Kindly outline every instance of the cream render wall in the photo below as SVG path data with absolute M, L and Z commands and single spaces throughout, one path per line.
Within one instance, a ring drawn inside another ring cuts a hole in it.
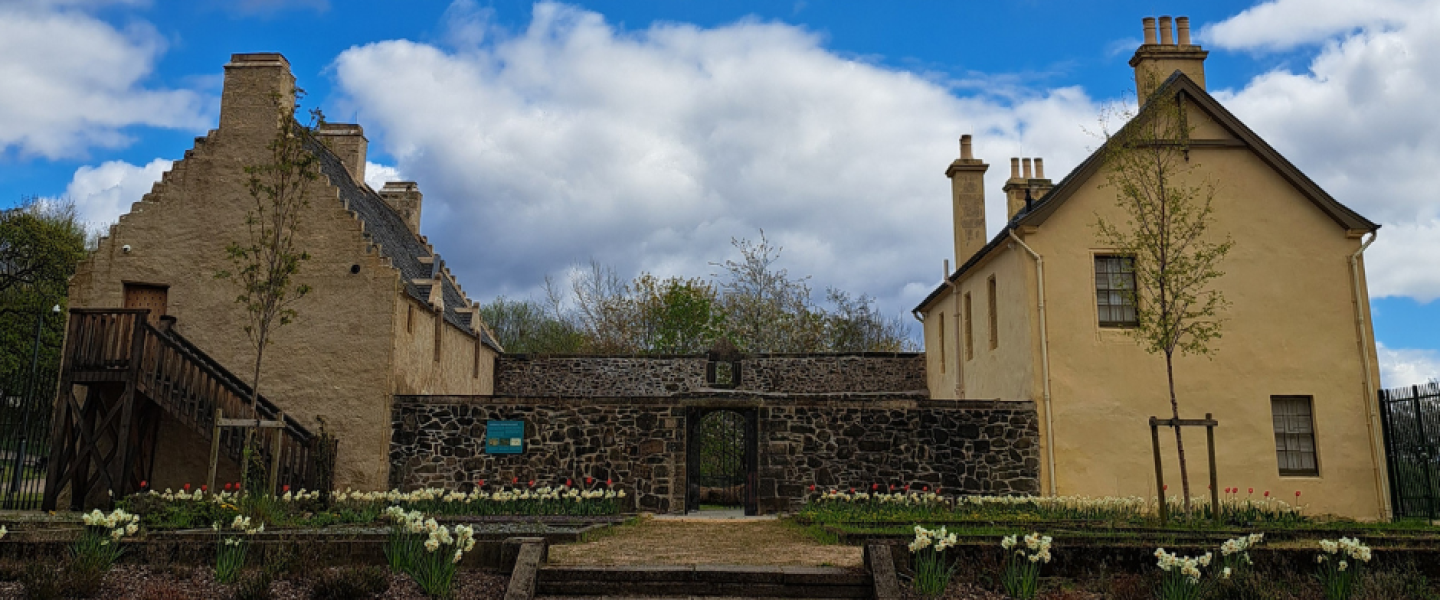
M 1227 273 L 1215 284 L 1233 305 L 1225 313 L 1224 337 L 1214 343 L 1215 357 L 1176 357 L 1176 388 L 1182 418 L 1197 418 L 1211 412 L 1221 424 L 1216 433 L 1220 487 L 1256 488 L 1293 501 L 1297 489 L 1310 511 L 1374 519 L 1382 515 L 1383 490 L 1378 484 L 1369 419 L 1375 391 L 1365 387 L 1360 351 L 1375 352 L 1357 327 L 1349 257 L 1360 243 L 1246 147 L 1191 149 L 1191 159 L 1217 185 L 1212 232 L 1230 234 L 1236 245 L 1221 267 Z M 1155 494 L 1147 417 L 1170 415 L 1163 356 L 1148 354 L 1122 330 L 1099 328 L 1095 313 L 1093 256 L 1108 249 L 1098 246 L 1092 225 L 1098 216 L 1123 222 L 1111 190 L 1099 175 L 1087 182 L 1034 233 L 1023 238 L 1045 258 L 1058 488 L 1061 494 L 1108 495 Z M 1279 477 L 1269 401 L 1272 395 L 1313 395 L 1319 477 Z M 1205 495 L 1208 479 L 1203 430 L 1193 430 L 1185 437 L 1193 495 Z M 1180 491 L 1173 432 L 1161 438 L 1171 494 Z M 1191 114 L 1199 134 L 1219 138 L 1201 114 Z M 1379 381 L 1372 361 L 1372 381 Z
M 1028 281 L 1034 277 L 1027 272 L 1029 260 L 1021 251 L 1002 246 L 991 253 L 990 257 L 965 274 L 957 284 L 959 298 L 968 292 L 972 298 L 973 340 L 974 347 L 973 358 L 967 359 L 963 349 L 958 357 L 965 362 L 962 371 L 965 379 L 964 396 L 969 399 L 1030 400 L 1036 397 L 1034 393 L 1036 357 L 1032 334 L 1031 314 L 1034 310 L 1028 289 Z M 989 294 L 988 283 L 993 276 L 996 286 L 996 302 L 997 348 L 990 348 Z
M 405 294 L 396 295 L 394 319 L 397 327 L 393 340 L 395 360 L 392 367 L 395 384 L 394 393 L 398 395 L 487 395 L 493 393 L 495 351 L 481 343 L 478 336 L 464 331 L 443 320 L 441 313 Z M 435 335 L 440 324 L 441 340 L 439 361 L 435 353 Z

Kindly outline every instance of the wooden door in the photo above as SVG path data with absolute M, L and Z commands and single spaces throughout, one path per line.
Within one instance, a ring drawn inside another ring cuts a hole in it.
M 149 321 L 150 325 L 158 325 L 160 317 L 166 314 L 168 287 L 156 285 L 124 283 L 124 308 L 142 308 L 150 310 Z

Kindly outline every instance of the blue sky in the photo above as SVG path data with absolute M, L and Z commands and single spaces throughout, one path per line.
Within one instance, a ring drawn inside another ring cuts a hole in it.
M 368 179 L 416 179 L 426 194 L 424 229 L 475 300 L 537 295 L 547 274 L 562 280 L 591 257 L 630 277 L 644 269 L 662 275 L 709 275 L 711 263 L 732 257 L 730 238 L 766 235 L 784 247 L 783 266 L 812 276 L 811 285 L 871 294 L 888 313 L 906 313 L 937 281 L 949 248 L 948 182 L 941 175 L 960 133 L 975 133 L 977 154 L 998 166 L 1011 156 L 1041 156 L 1056 179 L 1090 152 L 1101 112 L 1134 94 L 1128 59 L 1139 41 L 1141 16 L 1187 15 L 1205 49 L 1208 90 L 1339 200 L 1385 226 L 1366 260 L 1386 386 L 1440 375 L 1440 199 L 1426 193 L 1440 155 L 1440 121 L 1430 116 L 1440 73 L 1440 2 L 1411 0 L 1165 3 L 1028 1 L 979 3 L 739 2 L 401 2 L 317 0 L 0 0 L 0 202 L 67 195 L 97 227 L 114 220 L 216 120 L 224 64 L 234 52 L 280 51 L 288 58 L 309 105 L 322 107 L 331 121 L 360 122 L 370 141 Z M 1001 169 L 992 169 L 990 227 L 999 229 Z

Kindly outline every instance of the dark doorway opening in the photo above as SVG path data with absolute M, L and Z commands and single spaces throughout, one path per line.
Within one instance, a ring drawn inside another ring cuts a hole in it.
M 758 462 L 756 448 L 756 409 L 697 408 L 687 410 L 687 479 L 686 511 L 743 509 L 745 515 L 757 515 L 756 473 Z

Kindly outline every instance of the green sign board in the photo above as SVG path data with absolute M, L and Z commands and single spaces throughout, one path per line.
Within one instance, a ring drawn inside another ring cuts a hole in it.
M 487 421 L 485 452 L 492 454 L 523 454 L 524 426 L 523 421 Z

